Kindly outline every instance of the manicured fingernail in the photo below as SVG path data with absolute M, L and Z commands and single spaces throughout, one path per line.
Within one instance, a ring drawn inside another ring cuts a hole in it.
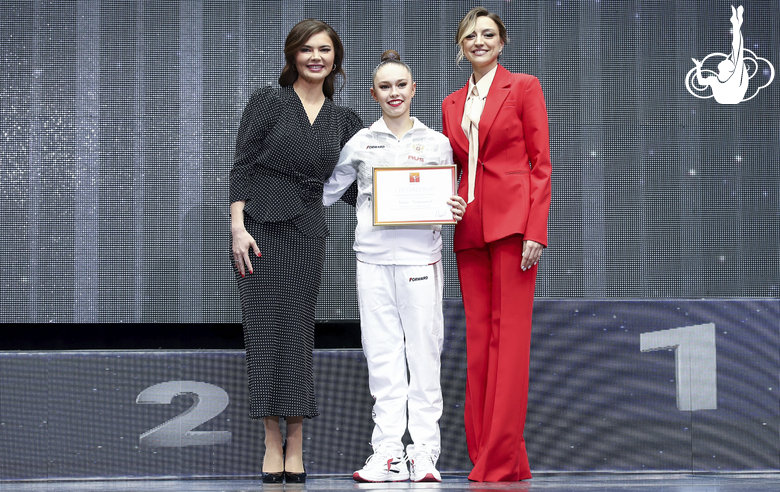
M 263 255 L 261 253 L 257 253 L 257 256 L 260 257 Z

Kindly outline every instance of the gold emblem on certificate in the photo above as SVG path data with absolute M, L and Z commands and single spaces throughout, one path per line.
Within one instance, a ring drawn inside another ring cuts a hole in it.
M 373 212 L 373 225 L 411 225 L 434 224 L 451 224 L 456 222 L 452 217 L 452 213 L 447 202 L 455 193 L 456 180 L 455 165 L 447 166 L 403 167 L 382 167 L 373 169 L 373 189 L 374 193 Z

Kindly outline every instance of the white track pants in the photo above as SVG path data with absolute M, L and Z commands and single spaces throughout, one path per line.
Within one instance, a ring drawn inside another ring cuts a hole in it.
M 440 380 L 440 360 L 443 344 L 443 315 L 442 311 L 443 281 L 442 265 L 440 261 L 433 265 L 411 266 L 379 265 L 357 262 L 357 287 L 360 313 L 363 351 L 367 359 L 369 374 L 369 388 L 374 398 L 372 446 L 374 450 L 383 447 L 403 451 L 402 438 L 407 426 L 407 404 L 408 408 L 408 429 L 416 448 L 425 447 L 438 454 L 440 450 L 440 435 L 439 422 L 443 408 L 443 403 Z

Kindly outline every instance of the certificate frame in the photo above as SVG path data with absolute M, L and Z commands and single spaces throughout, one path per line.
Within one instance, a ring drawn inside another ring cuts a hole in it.
M 443 166 L 387 167 L 374 167 L 373 172 L 373 226 L 408 225 L 432 225 L 455 224 L 450 207 L 446 202 L 452 196 L 456 194 L 456 165 L 444 165 Z

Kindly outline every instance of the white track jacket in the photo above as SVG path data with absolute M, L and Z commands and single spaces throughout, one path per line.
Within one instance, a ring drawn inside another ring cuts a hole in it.
M 373 226 L 373 167 L 429 166 L 453 165 L 452 152 L 448 138 L 413 118 L 413 126 L 400 140 L 390 131 L 381 117 L 370 128 L 361 130 L 343 147 L 337 164 L 331 176 L 324 186 L 323 205 L 328 206 L 336 202 L 357 178 L 358 184 L 358 195 L 356 204 L 357 224 L 353 248 L 358 260 L 366 263 L 390 265 L 423 265 L 435 263 L 441 259 L 442 242 L 440 225 L 401 226 Z

